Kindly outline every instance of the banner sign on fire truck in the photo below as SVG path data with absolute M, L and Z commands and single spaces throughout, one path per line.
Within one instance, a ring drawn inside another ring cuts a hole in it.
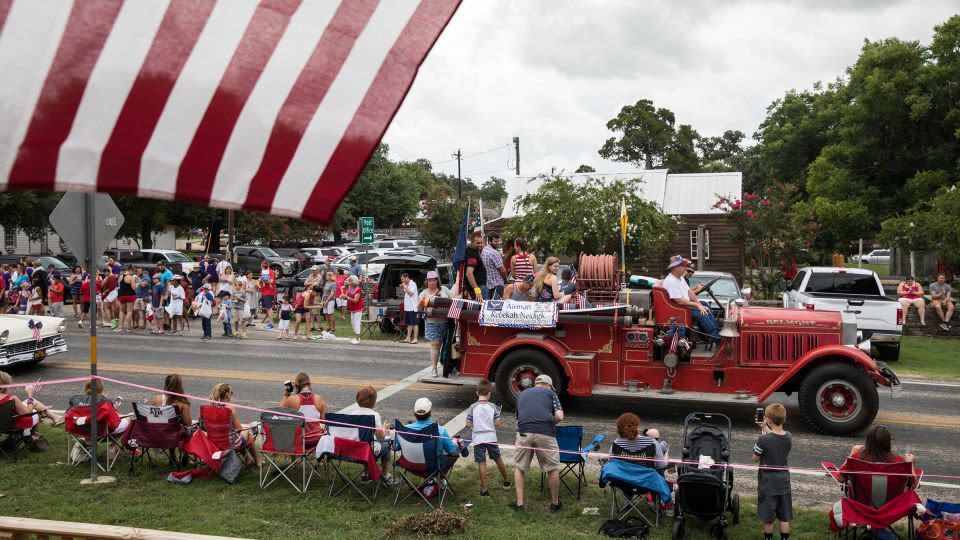
M 479 318 L 479 324 L 483 326 L 490 326 L 526 329 L 552 328 L 556 326 L 558 318 L 557 304 L 552 302 L 527 302 L 491 300 L 483 303 Z

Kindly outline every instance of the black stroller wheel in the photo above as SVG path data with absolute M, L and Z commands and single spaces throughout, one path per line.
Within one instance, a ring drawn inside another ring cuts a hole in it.
M 672 540 L 682 540 L 684 533 L 684 527 L 683 520 L 681 519 L 674 522 L 672 533 Z
M 738 494 L 734 494 L 732 497 L 730 508 L 732 515 L 732 522 L 734 525 L 739 524 L 740 520 L 740 499 Z

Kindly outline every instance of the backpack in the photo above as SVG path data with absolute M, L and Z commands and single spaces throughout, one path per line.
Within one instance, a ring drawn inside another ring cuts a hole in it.
M 649 526 L 638 518 L 632 516 L 624 520 L 611 519 L 603 523 L 598 532 L 609 537 L 622 538 L 645 538 L 649 532 Z

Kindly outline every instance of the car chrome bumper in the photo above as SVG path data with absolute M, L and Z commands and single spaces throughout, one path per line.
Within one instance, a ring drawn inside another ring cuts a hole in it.
M 43 359 L 51 355 L 68 351 L 66 343 L 62 335 L 57 335 L 49 346 L 35 347 L 28 350 L 21 350 L 11 353 L 9 349 L 10 345 L 4 347 L 0 347 L 0 366 L 3 366 Z
M 883 343 L 884 344 L 898 344 L 901 340 L 902 335 L 898 333 L 875 332 L 870 334 L 868 338 L 873 344 Z
M 891 391 L 891 397 L 894 399 L 898 399 L 902 397 L 902 384 L 897 375 L 883 362 L 877 360 L 876 364 L 880 373 L 889 383 Z

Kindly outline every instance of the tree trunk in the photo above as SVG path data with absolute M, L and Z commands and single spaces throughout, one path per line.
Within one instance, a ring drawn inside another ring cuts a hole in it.
M 653 170 L 652 154 L 649 152 L 645 154 L 645 170 Z
M 333 231 L 334 243 L 336 245 L 340 245 L 342 242 L 343 231 L 341 230 L 335 230 Z
M 140 241 L 141 249 L 150 249 L 153 247 L 152 240 L 152 222 L 148 219 L 141 219 L 140 236 Z

